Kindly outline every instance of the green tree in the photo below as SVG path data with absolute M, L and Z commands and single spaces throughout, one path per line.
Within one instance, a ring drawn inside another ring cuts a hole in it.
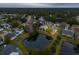
M 39 22 L 35 22 L 37 23 L 33 23 L 33 26 L 36 30 L 41 24 Z
M 10 38 L 7 36 L 4 37 L 6 38 L 5 41 L 6 44 L 10 44 Z
M 50 21 L 55 22 L 56 18 L 56 15 L 51 15 L 50 17 Z
M 51 33 L 52 32 L 52 28 L 49 27 L 46 31 L 47 33 Z
M 21 25 L 21 22 L 17 20 L 15 20 L 11 21 L 12 28 L 13 27 L 15 28 L 20 26 L 18 25 Z

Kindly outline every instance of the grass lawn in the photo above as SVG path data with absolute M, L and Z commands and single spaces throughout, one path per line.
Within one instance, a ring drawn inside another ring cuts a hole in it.
M 55 42 L 57 39 L 57 35 L 58 37 L 59 33 L 58 31 L 53 35 L 49 33 L 48 33 L 45 31 L 39 31 L 42 33 L 48 36 L 52 37 L 51 43 L 49 44 L 48 49 L 49 50 Z M 58 49 L 58 48 L 57 47 L 57 49 Z
M 52 39 L 52 41 L 48 47 L 48 48 L 52 48 L 51 47 L 55 41 L 56 39 L 57 41 L 57 37 L 59 33 L 57 33 L 59 32 L 55 33 L 55 35 L 51 35 Z
M 79 39 L 74 39 L 76 40 L 72 40 L 72 43 L 75 45 L 79 44 Z

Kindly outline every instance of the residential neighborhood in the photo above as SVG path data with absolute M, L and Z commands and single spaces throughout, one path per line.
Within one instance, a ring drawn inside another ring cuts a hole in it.
M 79 54 L 79 22 L 78 18 L 79 18 L 77 14 L 75 17 L 73 13 L 73 15 L 69 14 L 67 10 L 64 11 L 64 9 L 61 13 L 57 10 L 56 12 L 55 10 L 51 11 L 48 10 L 49 14 L 45 12 L 48 12 L 46 11 L 42 11 L 44 12 L 43 14 L 41 10 L 39 14 L 38 11 L 34 11 L 35 13 L 31 12 L 33 11 L 23 13 L 15 12 L 17 13 L 12 13 L 8 11 L 7 13 L 1 13 L 0 16 L 0 55 L 70 55 L 75 54 L 73 55 Z M 69 12 L 71 13 L 71 11 L 69 8 Z M 38 10 L 37 8 L 36 10 Z

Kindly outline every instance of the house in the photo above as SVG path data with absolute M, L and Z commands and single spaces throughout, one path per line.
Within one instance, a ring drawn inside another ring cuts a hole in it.
M 50 26 L 54 25 L 53 24 L 52 22 L 47 21 L 46 24 Z
M 36 19 L 37 18 L 36 15 L 33 15 L 33 18 Z
M 79 23 L 79 16 L 76 16 L 76 19 Z
M 74 31 L 70 30 L 65 30 L 65 28 L 62 32 L 62 35 L 69 37 L 73 37 L 74 33 Z
M 41 21 L 41 22 L 45 20 L 42 16 L 41 18 L 40 16 L 39 21 Z
M 12 40 L 16 38 L 16 34 L 14 33 L 8 33 L 6 36 Z
M 33 19 L 33 23 L 37 23 L 39 21 L 37 19 Z
M 75 47 L 72 43 L 68 42 L 67 42 L 63 43 L 63 44 L 61 48 L 61 53 L 59 54 L 64 55 L 75 55 L 76 54 L 74 50 L 74 46 Z
M 4 29 L 7 29 L 11 27 L 12 26 L 6 23 L 0 25 L 3 26 Z
M 9 24 L 5 23 L 3 24 L 1 24 L 0 27 L 0 31 L 3 31 L 5 29 L 9 29 L 11 26 Z
M 2 14 L 5 16 L 11 16 L 16 17 L 18 15 L 16 14 Z
M 4 41 L 0 36 L 0 44 L 1 46 L 4 42 Z
M 0 28 L 0 32 L 4 30 L 3 28 Z
M 53 26 L 52 24 L 52 28 L 51 26 L 52 30 L 51 34 L 54 35 L 56 32 L 57 34 L 58 28 L 55 24 Z
M 75 38 L 78 39 L 79 39 L 79 26 L 78 25 L 74 25 L 73 27 L 72 25 L 72 29 L 75 33 Z
M 15 31 L 16 36 L 18 36 L 22 33 L 23 33 L 24 30 L 17 29 L 19 30 Z
M 71 27 L 69 26 L 71 25 L 67 24 L 66 23 L 65 30 L 67 30 Z
M 12 45 L 6 45 L 2 51 L 1 54 L 4 55 L 20 55 L 21 53 L 21 52 L 16 46 Z
M 58 22 L 62 22 L 62 19 L 64 18 L 60 17 L 56 17 L 56 20 L 54 21 Z
M 43 25 L 39 27 L 39 30 L 47 30 L 48 28 L 48 26 L 47 25 Z
M 63 21 L 60 25 L 61 30 L 65 29 L 65 28 L 67 25 L 68 24 L 64 22 Z
M 6 36 L 10 38 L 12 40 L 13 40 L 18 36 L 23 33 L 23 30 L 17 30 L 14 32 L 8 33 Z
M 0 19 L 6 18 L 2 15 L 0 15 Z
M 56 22 L 54 25 L 54 26 L 59 27 L 60 25 L 60 23 Z
M 43 24 L 45 21 L 46 20 L 42 17 L 41 17 L 37 20 L 39 20 L 39 22 Z

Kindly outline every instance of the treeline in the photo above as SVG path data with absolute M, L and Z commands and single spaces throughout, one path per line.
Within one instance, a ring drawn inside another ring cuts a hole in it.
M 79 8 L 0 8 L 0 13 L 4 13 L 13 14 L 21 14 L 32 15 L 36 15 L 37 18 L 41 17 L 39 16 L 43 16 L 43 17 L 47 19 L 45 20 L 49 20 L 53 22 L 58 21 L 62 22 L 66 22 L 72 25 L 73 24 L 79 24 L 79 22 L 76 21 L 76 16 L 79 15 Z M 50 17 L 50 13 L 52 16 L 53 17 Z M 58 18 L 63 18 L 61 19 L 56 19 Z
M 70 11 L 74 13 L 77 12 L 75 13 L 79 13 L 79 8 L 0 8 L 0 12 L 7 13 L 12 13 L 10 14 L 15 13 L 22 13 L 20 14 L 25 13 L 23 14 L 27 13 L 28 15 L 28 13 L 33 14 L 43 13 L 41 12 L 45 13 L 44 12 L 49 13 L 64 12 Z M 73 11 L 74 11 L 75 12 L 73 12 Z

